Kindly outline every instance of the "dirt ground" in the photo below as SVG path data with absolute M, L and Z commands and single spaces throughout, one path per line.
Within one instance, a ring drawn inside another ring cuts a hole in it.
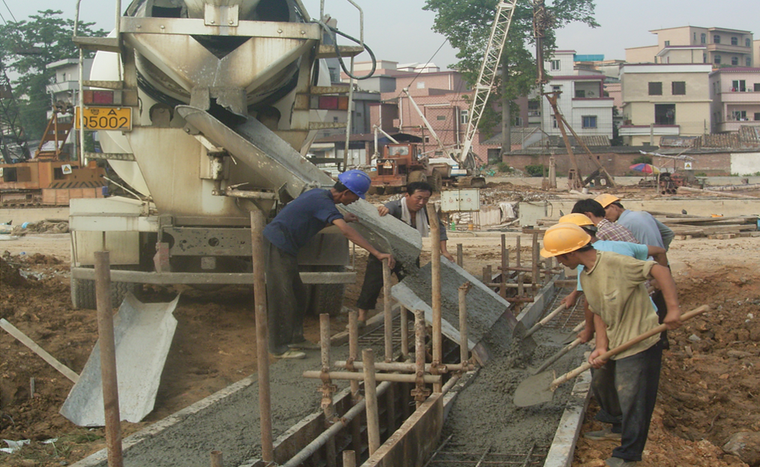
M 653 467 L 746 465 L 720 448 L 732 434 L 741 431 L 760 431 L 760 401 L 757 395 L 760 377 L 754 368 L 760 363 L 760 275 L 757 266 L 760 255 L 760 237 L 741 237 L 725 240 L 697 239 L 675 240 L 669 253 L 683 311 L 708 303 L 712 309 L 671 334 L 671 349 L 665 353 L 659 398 L 642 467 Z M 185 288 L 175 313 L 178 325 L 159 390 L 155 409 L 141 424 L 122 423 L 124 437 L 201 399 L 256 371 L 255 343 L 252 310 L 252 289 L 232 286 L 212 293 Z M 97 338 L 96 311 L 72 309 L 69 288 L 69 244 L 66 234 L 36 234 L 0 243 L 0 275 L 0 318 L 6 319 L 76 373 L 80 373 Z M 54 466 L 71 464 L 104 447 L 104 430 L 78 428 L 57 413 L 73 384 L 6 332 L 0 330 L 0 439 L 32 441 L 15 454 L 0 453 L 0 466 Z M 484 265 L 497 266 L 499 237 L 461 234 L 451 238 L 448 249 L 455 253 L 455 243 L 463 243 L 465 268 L 478 277 Z M 590 442 L 580 438 L 572 466 L 600 467 L 615 445 L 611 442 Z M 154 288 L 146 293 L 148 301 L 167 301 L 175 297 L 176 289 Z M 306 326 L 307 339 L 318 341 L 317 318 L 309 317 Z M 348 287 L 343 306 L 354 307 L 359 285 Z M 583 431 L 601 428 L 592 418 L 595 408 L 592 403 Z M 362 279 L 364 253 L 357 256 L 358 285 Z M 345 326 L 345 316 L 332 320 L 335 333 Z

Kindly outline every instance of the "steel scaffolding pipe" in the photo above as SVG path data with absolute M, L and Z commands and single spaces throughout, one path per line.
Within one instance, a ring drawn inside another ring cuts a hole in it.
M 432 360 L 432 373 L 437 374 L 436 367 L 442 363 L 442 310 L 441 287 L 441 257 L 440 226 L 434 204 L 427 204 L 427 215 L 430 229 L 432 284 L 432 345 L 433 349 Z M 440 383 L 434 385 L 434 392 L 441 392 L 442 386 Z
M 307 370 L 302 373 L 302 377 L 310 379 L 320 379 L 326 377 L 335 380 L 346 380 L 365 381 L 365 395 L 366 393 L 366 386 L 365 373 L 346 371 L 333 371 L 326 373 L 314 370 Z M 379 373 L 373 372 L 376 381 L 403 383 L 415 383 L 417 376 L 404 374 L 390 373 Z M 442 384 L 442 375 L 423 375 L 423 382 L 427 384 Z M 361 365 L 361 369 L 366 372 L 366 365 Z M 357 368 L 360 365 L 356 364 Z
M 416 363 L 408 362 L 392 362 L 388 363 L 380 362 L 375 362 L 375 369 L 381 371 L 396 371 L 412 373 L 416 373 L 418 369 Z M 438 369 L 440 373 L 451 373 L 457 371 L 472 371 L 475 367 L 471 363 L 460 364 L 447 364 L 439 365 Z M 333 363 L 335 368 L 348 368 L 348 361 L 337 361 Z M 363 364 L 360 362 L 352 362 L 352 368 L 359 370 L 363 369 Z M 431 368 L 431 364 L 425 364 L 424 368 L 424 372 L 429 373 Z
M 471 282 L 467 282 L 458 288 L 459 311 L 460 353 L 460 361 L 463 366 L 469 361 L 469 346 L 467 332 L 467 319 L 466 296 L 472 286 Z

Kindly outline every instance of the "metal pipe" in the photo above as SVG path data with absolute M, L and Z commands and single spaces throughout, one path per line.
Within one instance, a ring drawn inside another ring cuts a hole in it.
M 250 212 L 251 228 L 251 239 L 255 312 L 257 364 L 261 439 L 262 445 L 262 460 L 266 463 L 274 462 L 274 452 L 272 432 L 270 378 L 269 373 L 268 326 L 265 278 L 265 257 L 263 237 L 262 233 L 266 223 L 264 214 L 259 209 L 255 209 Z
M 376 388 L 376 378 L 374 364 L 374 352 L 372 348 L 362 350 L 362 358 L 364 365 L 365 398 L 366 404 L 367 427 L 369 452 L 370 456 L 381 446 L 380 436 L 380 430 L 378 408 L 378 402 Z
M 404 361 L 408 360 L 409 356 L 409 341 L 408 318 L 408 311 L 402 304 L 400 307 L 400 323 L 401 345 L 401 354 Z
M 221 451 L 215 450 L 210 452 L 210 463 L 211 467 L 223 467 L 223 455 Z
M 532 243 L 532 287 L 535 294 L 538 287 L 539 279 L 539 261 L 538 232 L 533 232 Z
M 358 357 L 358 311 L 349 311 L 349 360 L 353 363 Z M 357 463 L 362 452 L 361 425 L 361 419 L 358 417 L 351 421 L 352 445 L 357 456 L 356 461 Z M 359 381 L 351 379 L 350 384 L 352 406 L 356 406 L 361 400 Z M 348 369 L 354 369 L 347 365 Z
M 389 265 L 388 260 L 382 260 L 383 287 L 384 331 L 384 356 L 386 362 L 391 362 L 393 359 L 393 344 L 392 340 L 393 330 L 392 328 L 393 324 L 392 303 L 391 292 L 391 271 Z
M 415 361 L 416 369 L 415 388 L 413 393 L 417 409 L 421 406 L 426 397 L 426 390 L 424 384 L 426 352 L 425 347 L 425 335 L 426 333 L 424 317 L 424 312 L 420 310 L 414 310 L 415 320 Z
M 409 362 L 375 362 L 375 369 L 379 371 L 407 372 L 416 373 L 418 369 L 417 363 Z M 467 363 L 463 364 L 447 364 L 439 365 L 438 369 L 440 373 L 451 373 L 457 371 L 464 370 L 468 371 L 474 368 L 474 366 Z M 337 361 L 333 363 L 335 368 L 344 368 L 348 367 L 348 361 Z M 362 362 L 352 362 L 352 368 L 356 370 L 361 370 L 364 368 Z M 425 364 L 423 372 L 429 372 L 431 368 L 431 364 Z
M 108 251 L 98 251 L 94 253 L 95 259 L 94 267 L 96 276 L 96 298 L 102 385 L 108 462 L 109 467 L 122 467 L 123 463 L 117 375 L 113 315 L 111 301 L 110 256 Z
M 335 415 L 335 408 L 333 404 L 333 397 L 335 386 L 333 385 L 329 376 L 330 358 L 330 315 L 327 313 L 320 313 L 320 339 L 322 372 L 322 396 L 321 405 L 324 415 L 324 422 L 325 428 L 329 428 L 334 421 Z M 336 467 L 337 454 L 336 450 L 335 439 L 331 438 L 326 445 L 326 461 L 328 467 Z
M 324 376 L 328 377 L 332 380 L 348 380 L 365 381 L 365 398 L 366 396 L 366 379 L 363 373 L 347 371 L 333 371 L 326 373 L 315 370 L 307 370 L 302 373 L 302 377 L 310 379 L 320 379 Z M 374 380 L 382 382 L 411 383 L 416 383 L 416 375 L 412 375 L 393 373 L 373 373 Z M 424 375 L 423 382 L 427 384 L 442 384 L 442 375 Z M 366 363 L 362 367 L 366 375 Z
M 501 268 L 502 272 L 501 277 L 500 292 L 501 298 L 506 298 L 507 271 L 509 264 L 509 252 L 506 247 L 506 238 L 505 234 L 501 234 Z
M 519 234 L 516 238 L 516 266 L 519 267 L 521 266 L 521 238 Z
M 460 343 L 460 362 L 463 364 L 469 360 L 469 347 L 467 335 L 467 315 L 466 296 L 472 285 L 470 282 L 467 282 L 458 288 L 459 310 L 459 321 Z
M 366 401 L 364 400 L 351 408 L 330 427 L 319 435 L 281 467 L 298 467 L 303 463 L 317 451 L 322 448 L 327 441 L 338 433 L 347 426 L 347 423 L 355 419 L 365 409 Z M 383 395 L 392 384 L 388 382 L 383 382 L 377 388 L 377 395 Z
M 427 215 L 430 229 L 431 247 L 432 281 L 432 341 L 433 351 L 432 362 L 434 375 L 436 372 L 435 367 L 442 363 L 442 310 L 441 287 L 441 260 L 440 233 L 440 226 L 435 208 L 431 202 L 426 205 L 427 211 Z M 441 392 L 442 385 L 438 384 L 434 386 L 434 392 Z

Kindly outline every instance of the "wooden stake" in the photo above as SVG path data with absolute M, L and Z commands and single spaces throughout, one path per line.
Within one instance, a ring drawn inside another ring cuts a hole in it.
M 463 267 L 463 246 L 460 242 L 457 245 L 457 262 L 458 266 Z
M 435 374 L 435 366 L 442 364 L 442 310 L 441 287 L 441 256 L 440 241 L 436 241 L 440 236 L 440 226 L 435 208 L 433 204 L 426 204 L 428 219 L 430 225 L 432 276 L 432 337 L 433 355 L 432 362 Z M 443 386 L 439 384 L 433 386 L 435 392 L 441 392 Z
M 374 362 L 374 352 L 371 348 L 362 350 L 364 368 L 364 376 L 366 404 L 367 426 L 369 450 L 370 457 L 381 445 L 378 406 Z
M 408 318 L 408 311 L 402 304 L 400 307 L 400 318 L 401 350 L 401 354 L 404 361 L 408 360 L 409 356 L 409 341 Z
M 210 463 L 211 467 L 223 467 L 223 455 L 221 451 L 215 450 L 210 452 Z
M 349 360 L 354 363 L 358 357 L 358 311 L 349 311 Z M 362 449 L 361 420 L 360 415 L 351 420 L 351 427 L 352 445 L 357 456 L 356 462 L 358 462 Z M 352 406 L 356 406 L 361 400 L 361 396 L 359 392 L 360 387 L 358 380 L 350 380 Z
M 382 263 L 383 272 L 384 316 L 384 352 L 385 361 L 389 362 L 393 360 L 393 350 L 392 337 L 393 331 L 392 327 L 393 319 L 392 313 L 391 282 L 391 271 L 387 260 L 383 260 Z
M 472 285 L 470 282 L 467 282 L 458 288 L 459 308 L 460 355 L 460 362 L 463 364 L 469 360 L 469 349 L 467 333 L 467 317 L 466 296 Z

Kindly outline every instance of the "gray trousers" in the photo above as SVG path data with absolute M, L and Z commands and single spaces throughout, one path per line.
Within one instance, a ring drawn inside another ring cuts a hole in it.
M 288 344 L 303 341 L 303 323 L 306 311 L 307 298 L 306 297 L 307 289 L 300 279 L 297 258 L 264 240 L 267 253 L 266 270 L 267 305 L 269 340 L 269 351 L 274 354 L 280 355 L 289 349 Z

